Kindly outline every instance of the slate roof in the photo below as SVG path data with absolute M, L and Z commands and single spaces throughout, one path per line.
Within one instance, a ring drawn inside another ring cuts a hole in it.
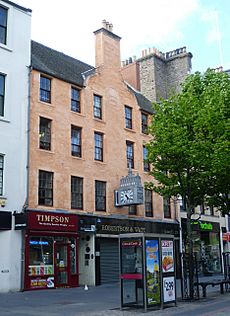
M 21 10 L 25 11 L 26 12 L 32 12 L 32 10 L 28 8 L 26 8 L 11 1 L 7 0 L 1 0 L 4 2 L 15 7 L 20 9 Z
M 145 96 L 135 89 L 130 85 L 126 82 L 127 85 L 129 89 L 135 96 L 138 104 L 141 109 L 142 110 L 150 114 L 154 114 L 155 113 L 153 109 L 153 105 L 151 101 L 146 98 Z
M 94 67 L 62 53 L 34 41 L 31 41 L 31 62 L 32 68 L 46 74 L 65 81 L 79 86 L 83 88 L 84 82 L 84 77 L 83 73 L 91 73 L 95 71 Z

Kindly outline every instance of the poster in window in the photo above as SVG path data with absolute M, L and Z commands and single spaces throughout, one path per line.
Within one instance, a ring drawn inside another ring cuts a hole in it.
M 159 240 L 156 239 L 152 240 L 146 240 L 146 273 L 147 295 L 147 301 L 148 305 L 153 305 L 160 304 L 161 297 L 160 286 L 160 281 L 159 260 L 159 246 L 158 241 Z
M 162 269 L 163 273 L 174 272 L 174 263 L 173 246 L 173 240 L 163 240 L 161 241 L 162 251 Z
M 164 303 L 175 301 L 175 279 L 172 275 L 172 277 L 164 277 L 163 280 L 163 293 Z

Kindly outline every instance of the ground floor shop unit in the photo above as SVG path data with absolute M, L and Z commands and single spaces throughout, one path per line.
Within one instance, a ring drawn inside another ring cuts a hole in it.
M 220 224 L 217 222 L 204 221 L 200 220 L 192 220 L 191 223 L 192 234 L 193 252 L 195 256 L 198 266 L 198 273 L 205 276 L 215 274 L 222 273 L 222 254 L 221 235 Z M 182 219 L 183 245 L 184 252 L 188 251 L 187 235 L 187 219 Z
M 77 216 L 74 214 L 56 212 L 34 211 L 26 211 L 28 212 L 19 214 L 15 224 L 16 228 L 24 228 L 22 231 L 24 242 L 24 290 L 28 290 L 49 289 L 63 287 L 78 287 L 77 242 Z
M 177 274 L 180 275 L 179 231 L 179 223 L 172 221 L 155 221 L 125 218 L 120 218 L 117 216 L 106 216 L 102 217 L 94 216 L 83 216 L 79 215 L 79 267 L 79 284 L 98 285 L 119 282 L 119 235 L 129 233 L 133 234 L 138 233 L 150 233 L 172 235 L 175 237 L 175 244 L 177 265 Z

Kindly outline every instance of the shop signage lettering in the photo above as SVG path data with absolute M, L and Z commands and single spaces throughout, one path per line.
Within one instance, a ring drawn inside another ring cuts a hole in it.
M 201 222 L 196 221 L 191 223 L 194 225 L 199 225 L 200 229 L 202 230 L 211 231 L 213 230 L 213 226 L 212 223 L 202 222 Z
M 48 230 L 65 231 L 69 231 L 76 232 L 77 230 L 77 216 L 74 214 L 69 214 L 67 215 L 63 214 L 59 214 L 44 212 L 29 212 L 28 217 L 28 223 L 29 229 L 42 230 Z
M 132 232 L 139 233 L 145 233 L 146 229 L 145 227 L 133 227 L 129 226 L 115 225 L 102 225 L 101 228 L 102 232 L 110 232 L 127 233 L 134 233 Z
M 142 245 L 141 241 L 123 241 L 122 243 L 122 247 L 142 247 Z

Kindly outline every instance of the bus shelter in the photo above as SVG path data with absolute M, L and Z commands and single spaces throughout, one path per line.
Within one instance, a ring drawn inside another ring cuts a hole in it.
M 144 234 L 133 234 L 123 234 L 119 236 L 120 262 L 120 282 L 121 310 L 127 307 L 136 308 L 142 308 L 146 311 L 150 308 L 163 308 L 169 304 L 176 304 L 175 256 L 174 236 L 170 235 Z

